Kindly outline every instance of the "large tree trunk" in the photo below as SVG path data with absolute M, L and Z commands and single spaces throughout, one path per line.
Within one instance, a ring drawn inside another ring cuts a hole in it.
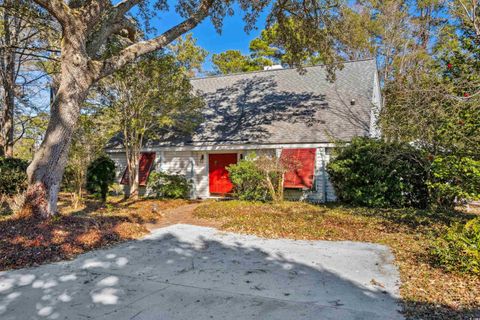
M 4 107 L 0 116 L 0 149 L 1 147 L 0 154 L 7 157 L 13 157 L 14 130 L 15 84 L 15 52 L 11 42 L 11 17 L 8 9 L 4 10 L 3 23 L 5 48 L 3 49 L 2 66 L 4 76 L 2 77 L 3 95 Z M 11 5 L 9 0 L 5 2 L 7 6 Z
M 10 83 L 10 81 L 4 78 L 4 90 L 3 95 L 4 107 L 0 116 L 1 121 L 0 128 L 0 156 L 13 157 L 13 146 L 14 138 L 13 133 L 14 125 L 13 127 L 14 103 L 14 94 L 13 89 L 14 88 L 5 83 Z M 8 74 L 6 78 L 10 78 Z
M 11 65 L 12 69 L 12 73 L 7 71 L 6 79 L 4 79 L 5 84 L 4 87 L 4 95 L 5 109 L 3 115 L 3 121 L 2 125 L 3 129 L 3 152 L 5 157 L 13 157 L 14 133 L 14 110 L 15 104 L 14 95 L 14 91 L 13 62 Z
M 80 113 L 81 106 L 87 95 L 94 78 L 93 72 L 89 67 L 88 58 L 82 54 L 82 39 L 79 39 L 77 34 L 64 35 L 62 51 L 61 70 L 61 77 L 59 85 L 51 111 L 51 115 L 44 139 L 32 162 L 27 170 L 29 186 L 27 190 L 26 207 L 36 215 L 48 217 L 57 213 L 57 199 L 64 170 L 67 163 L 67 158 L 72 136 L 77 124 Z
M 90 43 L 95 43 L 98 37 L 100 45 L 105 44 L 108 37 L 125 28 L 125 22 L 130 21 L 125 16 L 127 12 L 140 2 L 131 0 L 118 2 L 115 6 L 106 5 L 110 1 L 88 1 L 83 6 L 71 3 L 67 5 L 63 0 L 34 0 L 34 2 L 46 9 L 52 16 L 56 18 L 62 27 L 61 64 L 61 77 L 57 94 L 51 112 L 51 116 L 44 139 L 27 171 L 29 182 L 25 206 L 30 209 L 36 214 L 46 217 L 56 214 L 58 194 L 62 177 L 67 161 L 67 156 L 73 133 L 79 117 L 81 105 L 84 101 L 91 85 L 96 81 L 111 74 L 141 56 L 160 49 L 164 47 L 183 34 L 192 29 L 208 16 L 213 1 L 209 0 L 201 2 L 197 11 L 191 14 L 190 17 L 153 39 L 135 42 L 118 53 L 104 60 L 89 60 L 87 52 L 96 57 L 99 48 L 94 47 L 87 50 L 87 36 Z M 106 16 L 103 24 L 98 20 Z M 100 30 L 99 34 L 94 32 L 96 27 Z

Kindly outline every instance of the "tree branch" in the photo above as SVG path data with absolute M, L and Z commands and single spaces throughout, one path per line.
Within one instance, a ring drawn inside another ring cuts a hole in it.
M 95 57 L 101 47 L 106 41 L 108 37 L 114 34 L 118 33 L 122 30 L 127 30 L 129 40 L 134 41 L 135 36 L 135 32 L 137 28 L 134 23 L 126 17 L 120 17 L 121 21 L 109 23 L 104 22 L 100 27 L 100 29 L 96 31 L 92 38 L 87 45 L 87 52 L 91 57 Z
M 115 5 L 113 9 L 116 11 L 121 12 L 124 14 L 127 12 L 134 6 L 141 2 L 141 0 L 124 0 Z
M 471 0 L 471 6 L 472 4 L 471 11 L 468 7 L 462 0 L 459 0 L 459 2 L 464 11 L 465 14 L 467 18 L 472 24 L 474 29 L 477 36 L 480 37 L 480 25 L 477 24 L 477 16 L 476 12 L 477 6 L 476 0 Z
M 128 11 L 134 6 L 141 2 L 141 0 L 125 0 L 120 2 L 109 10 L 103 15 L 97 14 L 98 18 L 102 21 L 97 29 L 92 36 L 91 39 L 87 45 L 87 51 L 90 56 L 95 57 L 95 56 L 102 45 L 108 37 L 122 29 L 128 24 L 130 24 L 129 19 L 125 16 Z M 92 27 L 96 25 L 96 21 L 95 23 L 89 23 L 88 25 Z
M 59 21 L 62 26 L 71 18 L 71 14 L 70 9 L 66 3 L 62 0 L 32 0 L 36 3 L 45 9 L 53 16 Z
M 160 49 L 170 43 L 183 34 L 194 28 L 208 16 L 212 1 L 213 0 L 205 0 L 202 4 L 197 12 L 195 12 L 192 16 L 168 30 L 161 35 L 151 40 L 138 42 L 129 46 L 110 58 L 103 61 L 98 78 L 101 78 L 107 76 L 131 62 L 140 56 Z M 130 0 L 130 2 L 134 1 L 136 0 Z M 124 0 L 128 2 L 129 0 Z
M 56 58 L 54 58 L 50 56 L 46 56 L 38 54 L 27 52 L 15 51 L 15 53 L 20 54 L 24 55 L 22 56 L 27 56 L 37 58 L 45 59 L 57 62 L 61 61 L 60 60 Z

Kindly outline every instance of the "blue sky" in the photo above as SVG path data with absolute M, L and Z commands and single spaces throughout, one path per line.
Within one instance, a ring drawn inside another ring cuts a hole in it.
M 247 55 L 250 41 L 259 35 L 260 31 L 264 28 L 267 12 L 263 13 L 257 22 L 257 29 L 252 31 L 248 34 L 244 32 L 243 12 L 235 5 L 235 15 L 231 17 L 225 17 L 221 35 L 218 34 L 208 18 L 195 28 L 192 32 L 197 40 L 197 44 L 210 52 L 204 67 L 205 71 L 212 70 L 211 58 L 212 54 L 222 52 L 229 49 L 239 50 L 243 53 Z M 159 18 L 153 19 L 152 24 L 157 30 L 156 35 L 184 20 L 174 11 L 174 5 L 175 1 L 169 1 L 171 4 L 169 12 L 160 12 Z

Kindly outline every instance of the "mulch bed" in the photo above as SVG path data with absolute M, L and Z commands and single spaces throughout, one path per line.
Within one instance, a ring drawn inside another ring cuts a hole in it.
M 146 224 L 158 222 L 162 217 L 162 212 L 190 203 L 184 200 L 144 200 L 129 202 L 116 201 L 108 203 L 104 206 L 95 201 L 88 201 L 84 207 L 78 209 L 70 208 L 64 199 L 61 208 L 61 213 L 53 218 L 45 220 L 30 216 L 26 217 L 14 215 L 0 218 L 0 270 L 12 269 L 35 266 L 40 264 L 74 258 L 79 254 L 123 241 L 136 239 L 148 233 Z

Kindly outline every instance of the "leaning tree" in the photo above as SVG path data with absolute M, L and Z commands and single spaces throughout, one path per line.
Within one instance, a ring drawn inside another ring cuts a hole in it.
M 92 85 L 143 55 L 164 48 L 175 39 L 193 29 L 206 18 L 210 18 L 217 31 L 221 31 L 223 18 L 228 15 L 233 15 L 235 10 L 242 11 L 247 31 L 251 30 L 263 10 L 269 10 L 267 25 L 278 24 L 281 41 L 289 42 L 289 48 L 301 58 L 305 51 L 321 52 L 324 62 L 332 62 L 334 58 L 335 33 L 340 31 L 337 25 L 340 0 L 177 0 L 174 9 L 182 17 L 183 21 L 164 32 L 151 37 L 146 36 L 152 33 L 148 21 L 152 16 L 170 10 L 168 0 L 123 0 L 119 1 L 103 0 L 32 0 L 57 20 L 62 30 L 61 40 L 60 73 L 57 82 L 57 89 L 44 139 L 27 171 L 29 179 L 26 201 L 26 205 L 36 214 L 46 217 L 56 214 L 58 194 L 72 136 L 81 112 L 81 107 Z M 293 17 L 299 22 L 295 31 L 288 22 Z M 113 48 L 108 45 L 114 37 L 122 37 Z M 144 26 L 143 37 L 138 36 L 139 27 Z

